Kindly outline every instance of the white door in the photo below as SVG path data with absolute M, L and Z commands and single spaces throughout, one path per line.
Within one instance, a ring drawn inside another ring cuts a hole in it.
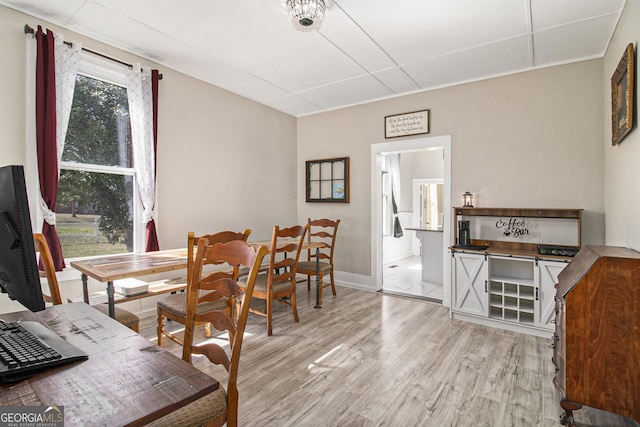
M 555 286 L 557 281 L 558 274 L 569 264 L 563 262 L 547 261 L 538 261 L 539 286 L 538 288 L 536 317 L 535 321 L 538 326 L 551 330 L 555 328 L 554 322 L 556 317 L 555 312 L 555 300 L 556 290 Z
M 478 315 L 487 316 L 488 312 L 488 270 L 486 261 L 484 255 L 471 254 L 459 252 L 454 253 L 452 282 L 453 284 L 452 309 L 461 312 Z

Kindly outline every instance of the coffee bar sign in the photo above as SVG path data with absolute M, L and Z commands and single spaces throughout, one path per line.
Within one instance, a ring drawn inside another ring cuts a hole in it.
M 429 127 L 430 110 L 424 110 L 388 116 L 385 117 L 385 138 L 391 138 L 411 135 L 424 134 L 428 134 L 430 130 Z
M 567 227 L 566 218 L 556 218 L 496 216 L 470 216 L 464 218 L 470 220 L 471 240 L 506 241 L 515 241 L 522 243 L 558 245 L 567 245 L 578 246 L 580 235 L 573 227 Z
M 516 238 L 520 237 L 529 236 L 530 234 L 527 224 L 524 218 L 516 218 L 512 217 L 507 220 L 502 218 L 497 220 L 495 226 L 498 230 L 502 232 L 503 236 L 508 237 Z

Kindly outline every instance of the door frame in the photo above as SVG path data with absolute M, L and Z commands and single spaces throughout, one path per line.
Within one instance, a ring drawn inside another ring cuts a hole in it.
M 444 154 L 444 198 L 443 251 L 445 255 L 450 245 L 450 227 L 451 215 L 446 213 L 451 212 L 451 134 L 442 136 L 414 138 L 399 141 L 371 144 L 371 273 L 372 285 L 376 291 L 382 289 L 383 270 L 383 246 L 382 211 L 382 155 L 386 153 L 393 153 L 407 151 L 418 151 L 439 148 L 443 148 Z M 450 307 L 451 291 L 451 261 L 449 256 L 443 256 L 443 305 Z

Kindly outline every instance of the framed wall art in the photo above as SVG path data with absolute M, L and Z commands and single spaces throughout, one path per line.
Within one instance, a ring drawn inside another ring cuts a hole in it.
M 426 110 L 418 111 L 388 116 L 385 117 L 385 138 L 390 138 L 421 134 L 428 134 L 430 130 L 429 128 L 430 110 Z
M 611 79 L 612 126 L 612 145 L 618 145 L 633 127 L 634 93 L 635 59 L 633 43 L 629 43 Z
M 349 157 L 337 158 L 306 161 L 306 202 L 345 203 L 349 203 Z

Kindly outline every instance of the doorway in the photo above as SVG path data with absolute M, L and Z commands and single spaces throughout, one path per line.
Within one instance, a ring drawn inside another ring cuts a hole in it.
M 383 211 L 383 156 L 392 153 L 412 153 L 433 150 L 441 150 L 443 158 L 443 175 L 442 180 L 443 190 L 442 205 L 443 217 L 442 232 L 443 236 L 442 243 L 442 268 L 443 272 L 442 291 L 442 304 L 450 307 L 450 259 L 445 254 L 450 243 L 450 223 L 451 191 L 451 135 L 433 137 L 423 137 L 394 142 L 375 144 L 371 146 L 371 219 L 372 252 L 371 257 L 371 272 L 372 282 L 376 290 L 383 290 L 385 278 L 384 269 L 384 223 L 386 216 Z M 416 260 L 421 257 L 415 256 L 405 262 L 413 269 L 420 268 L 420 264 L 416 265 Z M 413 220 L 409 219 L 403 227 L 412 227 L 418 224 L 411 224 Z M 407 234 L 411 233 L 410 238 L 417 241 L 413 231 L 407 230 Z M 402 276 L 396 274 L 389 280 L 396 280 Z M 413 214 L 411 211 L 408 215 L 412 218 Z M 397 263 L 400 269 L 401 264 Z

